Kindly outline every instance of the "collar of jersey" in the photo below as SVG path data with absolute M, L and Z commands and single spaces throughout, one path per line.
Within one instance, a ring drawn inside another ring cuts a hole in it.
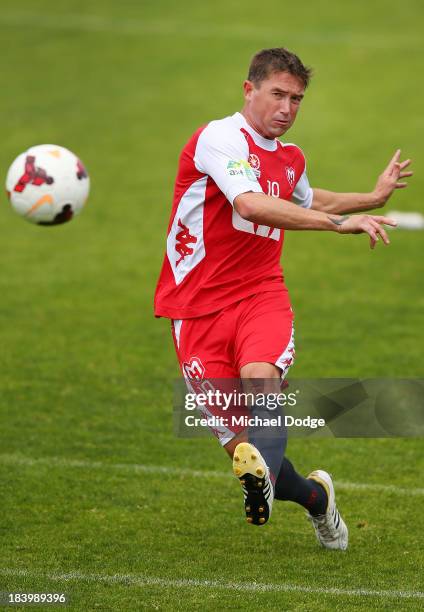
M 236 112 L 233 116 L 237 121 L 252 137 L 256 145 L 259 147 L 269 151 L 273 151 L 277 149 L 278 143 L 276 139 L 267 139 L 254 130 L 247 122 L 244 116 L 240 112 Z

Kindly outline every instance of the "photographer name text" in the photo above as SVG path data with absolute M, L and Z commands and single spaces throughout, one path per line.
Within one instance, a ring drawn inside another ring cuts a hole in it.
M 282 416 L 281 415 L 271 418 L 266 418 L 257 416 L 239 415 L 233 415 L 228 417 L 222 416 L 197 417 L 193 415 L 189 415 L 185 417 L 185 425 L 188 427 L 208 427 L 212 428 L 241 426 L 244 427 L 283 427 L 298 427 L 316 429 L 327 426 L 324 418 L 313 418 L 309 416 L 301 418 L 297 418 L 290 415 Z

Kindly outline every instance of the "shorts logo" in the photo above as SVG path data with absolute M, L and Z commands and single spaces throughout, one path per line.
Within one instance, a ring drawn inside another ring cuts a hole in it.
M 295 177 L 295 172 L 294 168 L 290 166 L 286 166 L 285 170 L 286 172 L 286 176 L 289 183 L 292 188 L 294 187 Z
M 180 257 L 176 262 L 176 266 L 188 256 L 193 254 L 194 248 L 189 246 L 192 242 L 194 245 L 197 241 L 197 237 L 191 235 L 188 227 L 181 222 L 181 218 L 178 221 L 178 227 L 182 229 L 176 235 L 176 240 L 175 249 L 180 256 Z
M 288 354 L 287 358 L 282 361 L 282 364 L 288 369 L 292 364 L 294 360 L 295 355 L 295 351 L 294 348 L 289 348 L 288 350 Z
M 183 362 L 183 370 L 185 377 L 191 380 L 200 381 L 204 379 L 205 369 L 201 361 L 198 357 L 191 357 L 189 362 Z
M 261 173 L 260 168 L 260 161 L 259 157 L 255 154 L 254 153 L 250 153 L 249 155 L 248 162 L 257 178 L 260 178 Z

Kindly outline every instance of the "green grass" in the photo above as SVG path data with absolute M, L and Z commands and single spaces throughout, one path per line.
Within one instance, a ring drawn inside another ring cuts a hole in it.
M 152 318 L 152 295 L 162 259 L 177 159 L 182 146 L 198 125 L 241 108 L 241 85 L 250 56 L 259 48 L 284 44 L 298 52 L 316 73 L 290 138 L 305 150 L 311 184 L 336 190 L 368 190 L 398 145 L 414 160 L 416 175 L 406 191 L 397 193 L 387 208 L 424 211 L 421 137 L 424 10 L 419 2 L 336 2 L 289 4 L 272 1 L 264 7 L 253 2 L 186 3 L 84 0 L 64 3 L 2 0 L 0 23 L 3 85 L 0 103 L 3 130 L 0 163 L 4 175 L 13 158 L 33 143 L 52 142 L 71 148 L 84 160 L 92 178 L 92 195 L 82 217 L 63 227 L 39 229 L 14 216 L 5 198 L 0 213 L 1 302 L 0 435 L 1 513 L 0 590 L 54 590 L 68 593 L 74 610 L 203 609 L 330 610 L 419 609 L 420 600 L 361 595 L 235 590 L 224 585 L 249 582 L 317 588 L 422 591 L 422 495 L 404 496 L 398 491 L 340 488 L 337 497 L 352 534 L 349 553 L 333 555 L 319 549 L 301 511 L 290 504 L 278 506 L 268 527 L 256 530 L 244 524 L 238 485 L 228 476 L 228 461 L 214 439 L 175 439 L 172 428 L 172 381 L 179 375 L 167 321 Z M 283 263 L 296 314 L 296 377 L 421 377 L 423 372 L 422 233 L 393 231 L 391 247 L 369 251 L 365 238 L 294 232 L 286 235 Z M 288 453 L 302 473 L 318 466 L 330 470 L 338 481 L 422 488 L 423 440 L 307 440 L 292 440 Z M 158 466 L 222 472 L 224 476 L 159 472 Z M 183 580 L 218 580 L 220 587 L 177 582 Z M 156 466 L 153 471 L 136 470 L 138 464 Z

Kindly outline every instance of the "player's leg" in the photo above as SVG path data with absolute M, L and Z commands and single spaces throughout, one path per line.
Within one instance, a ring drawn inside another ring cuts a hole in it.
M 273 479 L 275 499 L 287 501 L 292 501 L 301 505 L 313 516 L 320 515 L 326 512 L 328 501 L 327 490 L 322 484 L 315 480 L 306 478 L 297 473 L 289 459 L 284 456 L 286 444 L 280 446 L 274 443 L 271 447 L 269 453 L 261 453 L 268 457 L 272 457 L 275 475 Z M 285 377 L 292 362 L 289 362 L 283 374 L 281 367 L 268 363 L 254 363 L 248 364 L 241 368 L 241 377 L 256 379 L 260 375 L 275 380 L 283 376 Z M 288 435 L 284 431 L 285 443 Z M 254 440 L 250 440 L 254 444 Z
M 256 524 L 263 524 L 270 517 L 274 494 L 274 490 L 284 455 L 287 437 L 282 408 L 274 399 L 281 393 L 281 369 L 287 369 L 293 358 L 294 349 L 293 340 L 293 317 L 287 291 L 261 293 L 246 299 L 238 305 L 235 357 L 244 391 L 251 397 L 249 425 L 244 436 L 247 441 L 226 449 L 233 452 L 233 470 L 242 482 L 247 520 Z M 260 488 L 270 489 L 270 494 L 259 500 L 259 504 L 255 503 Z
M 307 511 L 307 517 L 312 523 L 318 540 L 324 548 L 344 550 L 348 547 L 348 530 L 336 506 L 334 488 L 331 477 L 327 472 L 320 470 L 313 472 L 306 478 L 297 473 L 291 461 L 286 457 L 282 456 L 281 465 L 276 479 L 273 483 L 274 499 L 294 502 L 304 507 Z M 262 440 L 256 441 L 256 448 L 261 448 L 261 454 L 255 453 L 255 446 L 246 428 L 226 444 L 225 448 L 227 452 L 233 459 L 233 468 L 237 477 L 242 481 L 246 514 L 248 522 L 262 525 L 269 517 L 273 500 L 271 496 L 265 499 L 261 490 L 257 491 L 257 483 L 261 481 L 256 476 L 257 467 L 264 469 L 262 463 L 266 463 L 265 457 L 269 457 L 279 453 L 279 444 L 267 448 L 261 447 Z M 246 479 L 246 466 L 254 478 L 250 478 L 250 485 Z M 244 462 L 245 469 L 238 473 L 241 462 Z M 266 369 L 266 364 L 260 364 Z M 253 374 L 258 372 L 253 368 Z M 252 455 L 255 460 L 251 461 Z
M 240 390 L 239 370 L 234 366 L 234 353 L 237 304 L 214 314 L 199 318 L 172 322 L 172 327 L 175 346 L 183 374 L 187 381 L 191 392 L 204 392 L 206 388 L 223 390 L 229 384 L 228 391 L 235 386 Z M 240 483 L 245 487 L 246 509 L 251 522 L 260 525 L 267 521 L 271 512 L 273 491 L 273 485 L 270 480 L 268 465 L 272 465 L 277 475 L 284 449 L 285 440 L 282 436 L 275 440 L 279 444 L 278 452 L 267 454 L 266 462 L 257 448 L 264 449 L 264 445 L 270 443 L 254 436 L 260 433 L 252 427 L 247 432 L 246 437 L 257 446 L 239 444 L 239 452 L 236 456 L 240 466 L 246 466 L 251 473 Z M 245 425 L 237 424 L 238 418 L 250 416 L 250 412 L 234 403 L 225 412 L 226 425 L 211 428 L 213 433 L 232 455 L 235 447 L 235 439 L 242 441 Z M 278 392 L 280 384 L 278 369 L 271 373 L 269 364 L 264 364 L 266 371 L 256 372 L 269 383 L 271 378 L 271 385 Z M 222 416 L 223 412 L 209 405 L 202 409 L 204 416 Z M 236 467 L 235 470 L 242 472 L 242 467 Z
M 233 452 L 233 469 L 235 474 L 239 479 L 243 489 L 247 522 L 263 526 L 269 519 L 271 514 L 274 495 L 275 481 L 280 469 L 286 443 L 285 427 L 283 417 L 278 406 L 272 412 L 267 405 L 267 397 L 275 397 L 280 391 L 280 375 L 278 369 L 271 364 L 265 363 L 247 364 L 239 371 L 243 390 L 249 397 L 248 411 L 249 425 L 243 434 L 238 436 L 238 446 L 230 445 Z M 262 425 L 265 421 L 270 423 L 266 426 Z
M 202 382 L 206 377 L 221 378 L 236 378 L 238 373 L 234 365 L 234 357 L 232 353 L 233 316 L 232 309 L 228 309 L 229 312 L 223 312 L 198 319 L 172 322 L 172 329 L 175 346 L 183 374 L 187 378 L 194 378 Z M 294 470 L 288 460 L 283 459 L 278 478 L 276 480 L 276 491 L 279 499 L 289 499 L 301 504 L 301 498 L 305 491 L 298 484 L 308 480 L 298 475 L 293 478 Z M 230 456 L 234 455 L 235 448 L 241 442 L 248 442 L 248 431 L 240 426 L 228 428 L 220 428 L 213 431 Z M 243 372 L 247 379 L 261 377 L 270 379 L 275 378 L 274 373 L 269 371 L 270 362 L 253 362 L 247 364 Z M 293 349 L 289 346 L 289 351 L 285 356 L 285 367 L 293 354 Z
M 239 326 L 242 331 L 238 339 L 238 359 L 241 364 L 240 375 L 244 381 L 255 380 L 259 378 L 268 379 L 271 384 L 280 377 L 284 378 L 293 362 L 294 356 L 294 347 L 292 325 L 292 314 L 287 293 L 259 295 L 247 301 L 240 318 L 243 324 Z M 339 514 L 335 504 L 334 488 L 330 477 L 326 472 L 319 470 L 310 474 L 307 479 L 297 473 L 289 459 L 284 457 L 285 443 L 271 438 L 270 448 L 263 447 L 262 453 L 272 466 L 275 475 L 274 488 L 275 498 L 286 501 L 292 501 L 301 505 L 307 510 L 320 542 L 326 547 L 343 549 L 347 547 L 347 529 Z M 225 447 L 229 455 L 236 455 L 238 442 L 252 442 L 250 431 L 246 430 Z M 259 438 L 258 447 L 265 442 Z
M 249 408 L 250 417 L 254 423 L 248 427 L 247 432 L 248 441 L 259 450 L 269 469 L 271 480 L 274 486 L 279 473 L 287 442 L 287 437 L 283 414 L 281 406 L 268 402 L 268 398 L 275 398 L 281 391 L 281 374 L 279 368 L 270 363 L 262 362 L 254 362 L 242 366 L 240 370 L 240 376 L 243 386 L 243 390 L 251 396 L 261 400 L 259 403 L 253 401 Z M 262 425 L 265 421 L 273 424 Z
M 284 455 L 287 438 L 284 426 L 271 428 L 258 426 L 247 429 L 232 440 L 224 447 L 233 458 L 234 471 L 240 480 L 246 481 L 246 473 L 253 475 L 252 484 L 254 492 L 257 485 L 256 468 L 262 472 L 261 460 L 266 464 L 272 484 L 275 499 L 295 502 L 305 507 L 312 516 L 325 514 L 328 502 L 326 489 L 318 482 L 312 479 L 306 479 L 296 472 L 292 464 Z M 263 381 L 269 393 L 279 393 L 281 370 L 273 364 L 262 362 L 256 362 L 244 365 L 240 371 L 240 375 L 250 391 L 252 387 L 249 381 Z M 251 503 L 252 493 L 245 499 L 245 504 L 251 509 L 246 513 L 248 520 L 252 518 L 252 510 L 255 505 Z M 265 417 L 262 405 L 256 412 L 254 404 L 251 408 L 252 417 L 257 412 L 261 418 Z M 249 454 L 256 456 L 256 461 L 249 461 Z M 252 450 L 252 445 L 259 451 L 259 455 Z M 271 418 L 276 416 L 270 411 Z

